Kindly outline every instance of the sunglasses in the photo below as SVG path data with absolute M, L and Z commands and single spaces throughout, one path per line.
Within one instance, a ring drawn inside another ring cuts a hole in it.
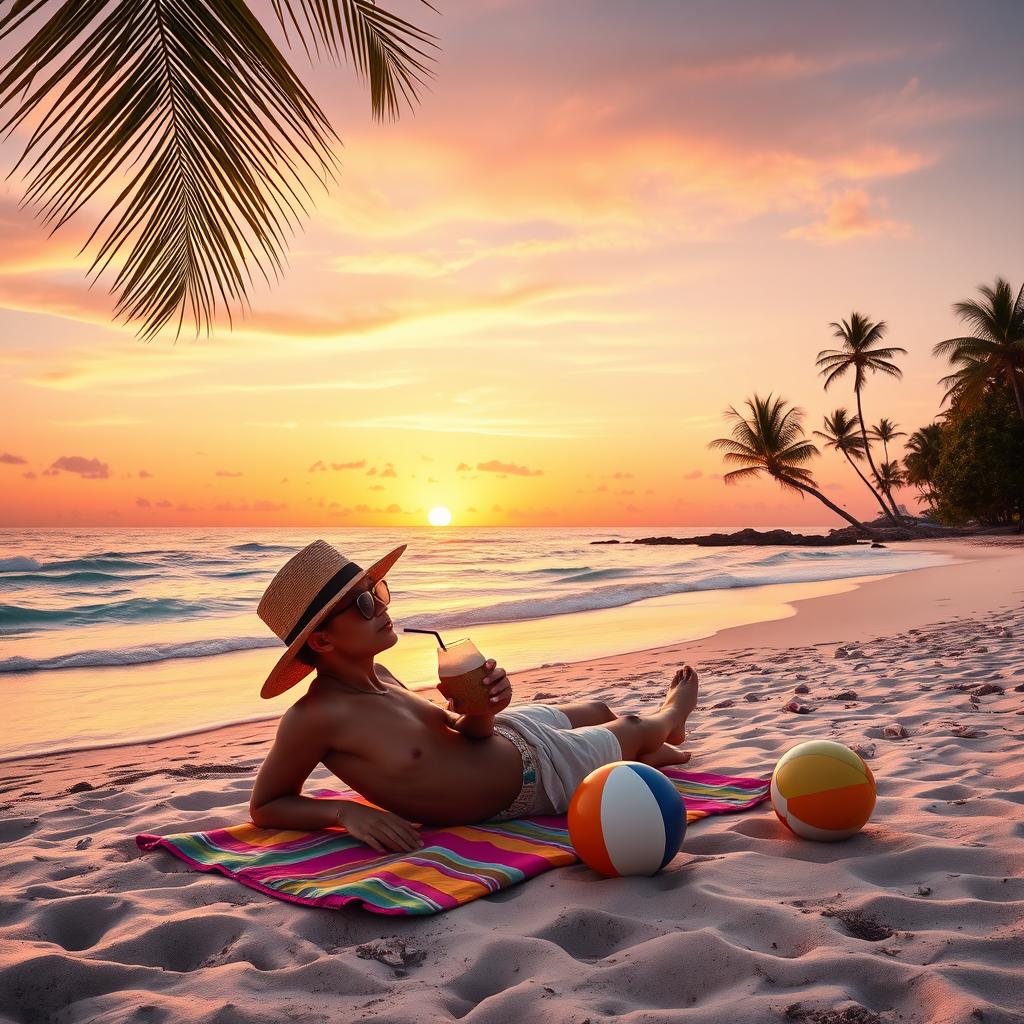
M 376 602 L 380 602 L 386 608 L 390 602 L 391 596 L 386 580 L 381 579 L 372 589 L 361 591 L 354 600 L 335 610 L 331 618 L 355 606 L 366 620 L 372 620 L 376 614 Z

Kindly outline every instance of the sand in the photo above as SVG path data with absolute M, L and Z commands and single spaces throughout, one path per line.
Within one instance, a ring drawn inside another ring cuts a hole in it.
M 702 701 L 689 726 L 693 769 L 767 777 L 781 752 L 804 738 L 830 737 L 860 748 L 879 781 L 876 815 L 857 838 L 835 845 L 796 840 L 766 806 L 747 814 L 706 820 L 691 827 L 681 854 L 656 878 L 603 880 L 582 865 L 564 868 L 434 918 L 386 918 L 356 909 L 318 910 L 280 902 L 219 876 L 196 873 L 166 852 L 139 854 L 134 834 L 210 829 L 246 820 L 250 784 L 273 735 L 274 722 L 247 724 L 153 744 L 20 760 L 0 765 L 0 1021 L 293 1022 L 336 1021 L 597 1024 L 604 1022 L 924 1022 L 1024 1022 L 1024 706 L 1024 554 L 1019 546 L 958 546 L 959 563 L 865 583 L 847 593 L 800 602 L 785 621 L 738 627 L 696 643 L 575 664 L 553 664 L 513 678 L 517 701 L 601 698 L 620 714 L 656 705 L 675 666 L 690 660 L 701 672 Z M 401 970 L 356 952 L 363 943 L 396 938 L 417 955 Z M 334 781 L 321 767 L 307 788 Z M 784 710 L 793 699 L 808 712 Z

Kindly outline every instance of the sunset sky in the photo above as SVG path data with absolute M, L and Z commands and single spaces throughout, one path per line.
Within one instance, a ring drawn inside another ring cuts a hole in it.
M 206 337 L 139 341 L 132 328 L 112 325 L 109 280 L 87 287 L 88 255 L 75 256 L 103 209 L 49 238 L 20 202 L 21 178 L 0 181 L 0 489 L 0 525 L 422 525 L 432 506 L 451 507 L 455 525 L 843 525 L 824 508 L 761 482 L 724 487 L 721 460 L 706 442 L 727 432 L 721 411 L 755 391 L 779 393 L 807 410 L 807 430 L 821 427 L 822 412 L 854 403 L 845 380 L 824 394 L 813 362 L 819 349 L 833 346 L 827 323 L 856 311 L 889 322 L 889 340 L 907 349 L 902 383 L 871 379 L 864 400 L 870 422 L 887 415 L 908 432 L 934 419 L 948 368 L 930 355 L 932 344 L 960 332 L 949 307 L 1000 275 L 1021 286 L 1024 225 L 1019 183 L 1024 160 L 1024 5 L 1015 2 L 941 3 L 703 2 L 647 0 L 561 4 L 523 0 L 437 0 L 438 11 L 404 0 L 390 7 L 440 37 L 436 80 L 414 115 L 389 124 L 371 120 L 367 92 L 347 67 L 311 66 L 300 48 L 292 61 L 344 140 L 341 173 L 294 242 L 284 282 L 251 292 L 252 312 Z M 872 501 L 845 465 L 826 456 L 814 468 L 825 493 L 857 515 L 873 515 Z M 24 135 L 0 145 L 5 175 L 22 150 Z

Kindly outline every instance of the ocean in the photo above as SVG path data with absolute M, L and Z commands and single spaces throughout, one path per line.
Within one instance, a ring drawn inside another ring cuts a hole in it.
M 402 626 L 435 629 L 451 640 L 467 634 L 511 673 L 546 664 L 565 666 L 592 657 L 672 645 L 735 624 L 792 614 L 786 602 L 811 593 L 810 585 L 903 572 L 950 560 L 941 554 L 896 548 L 712 548 L 590 543 L 655 535 L 692 536 L 728 527 L 558 528 L 267 529 L 207 528 L 0 529 L 0 684 L 9 726 L 0 740 L 0 758 L 145 741 L 279 715 L 299 691 L 265 702 L 257 691 L 284 647 L 255 614 L 259 598 L 276 571 L 301 547 L 320 536 L 364 566 L 403 542 L 409 548 L 390 573 L 391 613 L 401 642 L 379 658 L 413 689 L 428 688 L 435 682 L 436 647 L 430 637 L 402 635 Z M 795 532 L 816 533 L 825 528 L 792 528 Z

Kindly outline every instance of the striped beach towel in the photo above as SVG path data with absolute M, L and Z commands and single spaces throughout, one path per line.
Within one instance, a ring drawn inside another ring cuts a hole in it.
M 249 823 L 209 831 L 161 836 L 143 833 L 134 838 L 142 851 L 163 847 L 198 870 L 222 873 L 246 886 L 290 902 L 335 909 L 353 903 L 378 914 L 425 915 L 447 910 L 509 887 L 553 868 L 573 864 L 578 860 L 570 842 L 565 815 L 551 815 L 469 826 L 424 827 L 419 830 L 425 846 L 413 852 L 378 853 L 340 828 L 312 831 L 260 829 Z M 692 772 L 670 767 L 662 769 L 684 798 L 688 824 L 707 816 L 749 810 L 768 797 L 769 780 Z M 315 797 L 366 800 L 348 789 L 312 791 Z

